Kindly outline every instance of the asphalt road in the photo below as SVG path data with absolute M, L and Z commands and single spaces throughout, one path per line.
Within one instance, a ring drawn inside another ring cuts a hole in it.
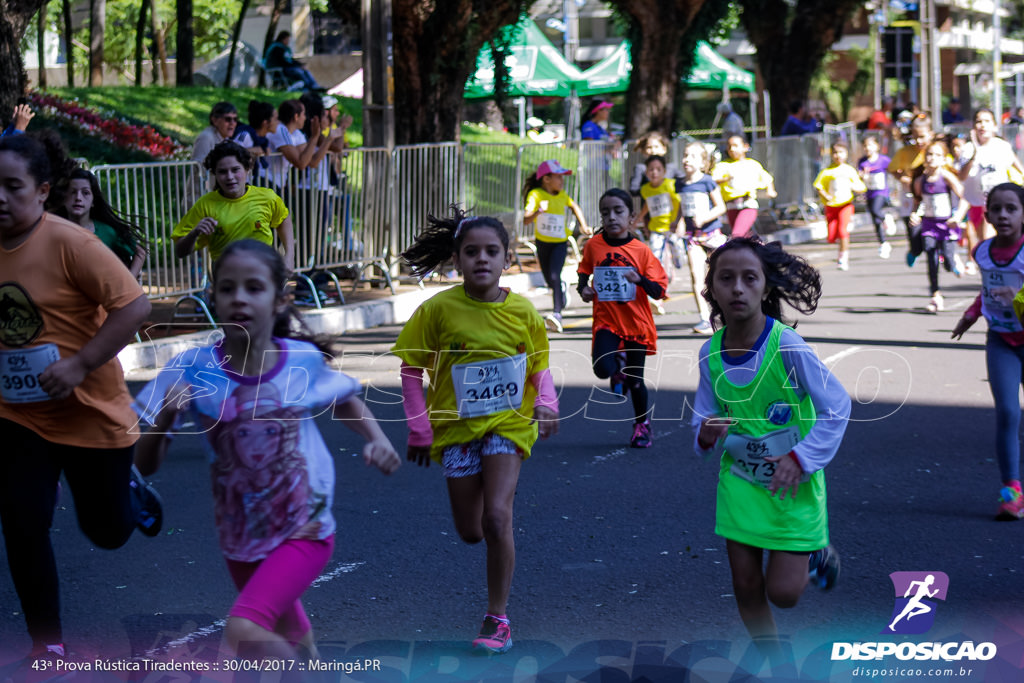
M 888 574 L 898 571 L 946 572 L 950 588 L 928 633 L 903 640 L 994 642 L 999 652 L 991 661 L 943 663 L 929 680 L 1024 680 L 1024 524 L 993 522 L 999 481 L 994 455 L 994 414 L 986 379 L 983 323 L 955 342 L 949 332 L 979 290 L 980 278 L 942 275 L 947 312 L 928 316 L 925 264 L 907 269 L 898 246 L 891 260 L 880 260 L 871 242 L 855 243 L 849 272 L 835 270 L 833 249 L 822 244 L 793 247 L 823 271 L 824 294 L 817 312 L 797 326 L 854 397 L 853 416 L 842 447 L 827 471 L 831 540 L 843 557 L 841 583 L 830 594 L 808 589 L 798 607 L 775 614 L 793 649 L 791 665 L 770 669 L 755 658 L 736 611 L 723 539 L 713 534 L 717 465 L 694 456 L 687 404 L 697 385 L 696 357 L 704 338 L 689 332 L 697 317 L 688 283 L 677 283 L 659 323 L 660 352 L 646 370 L 654 405 L 654 446 L 648 450 L 629 449 L 629 411 L 590 373 L 590 313 L 575 300 L 564 333 L 552 337 L 552 367 L 561 391 L 561 434 L 538 445 L 522 471 L 516 502 L 517 566 L 509 610 L 516 646 L 503 657 L 478 657 L 468 649 L 485 608 L 484 547 L 464 545 L 453 530 L 441 470 L 405 464 L 390 478 L 361 466 L 355 435 L 329 420 L 321 423 L 329 445 L 337 454 L 338 483 L 334 511 L 339 523 L 336 550 L 327 571 L 304 598 L 323 656 L 339 663 L 326 680 L 389 681 L 514 680 L 518 681 L 741 680 L 759 672 L 762 680 L 860 680 L 855 666 L 907 667 L 903 660 L 829 661 L 834 642 L 895 640 L 879 634 L 889 621 L 895 592 Z M 80 661 L 108 660 L 123 667 L 142 660 L 217 663 L 222 620 L 235 595 L 216 543 L 207 471 L 196 437 L 182 436 L 154 481 L 165 501 L 165 531 L 154 540 L 137 534 L 120 551 L 95 550 L 77 529 L 70 496 L 64 495 L 52 529 L 62 581 L 65 640 Z M 395 359 L 385 355 L 399 328 L 385 327 L 345 336 L 343 369 L 367 383 L 366 397 L 401 452 L 405 442 Z M 0 571 L 0 674 L 24 654 L 29 644 L 9 575 Z M 200 674 L 102 673 L 94 668 L 74 680 L 198 680 Z M 909 662 L 911 669 L 879 680 L 919 680 L 936 662 Z M 230 673 L 206 673 L 204 680 L 231 680 Z M 533 300 L 543 312 L 550 299 L 540 295 Z M 264 673 L 253 680 L 279 680 L 279 673 Z

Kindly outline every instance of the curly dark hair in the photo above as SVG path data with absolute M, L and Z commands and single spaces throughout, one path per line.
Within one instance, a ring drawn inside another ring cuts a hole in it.
M 223 159 L 229 157 L 235 157 L 247 171 L 252 169 L 253 165 L 253 160 L 249 151 L 233 140 L 228 139 L 220 142 L 210 151 L 203 161 L 204 168 L 211 172 L 215 171 L 218 163 Z
M 802 313 L 808 315 L 814 312 L 821 295 L 821 279 L 819 271 L 802 258 L 786 252 L 779 243 L 763 243 L 754 237 L 736 237 L 717 248 L 708 258 L 708 269 L 701 295 L 708 301 L 711 311 L 711 323 L 716 330 L 725 323 L 723 311 L 713 297 L 711 290 L 719 259 L 727 252 L 743 248 L 751 250 L 761 262 L 766 282 L 766 296 L 762 302 L 762 313 L 794 327 L 796 322 L 789 323 L 782 318 L 782 302 Z
M 508 231 L 498 218 L 483 216 L 471 216 L 454 204 L 450 206 L 451 216 L 436 217 L 429 214 L 427 225 L 417 237 L 415 241 L 401 256 L 410 265 L 413 275 L 420 278 L 424 277 L 449 259 L 460 247 L 465 236 L 470 230 L 482 227 L 494 229 L 507 253 L 510 245 L 510 239 Z

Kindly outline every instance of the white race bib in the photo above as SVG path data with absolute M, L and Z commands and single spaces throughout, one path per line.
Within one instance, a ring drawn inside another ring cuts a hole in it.
M 671 195 L 667 193 L 662 193 L 649 196 L 646 200 L 650 217 L 659 217 L 671 215 L 672 207 Z
M 455 365 L 452 368 L 451 373 L 460 417 L 467 418 L 486 416 L 511 409 L 517 410 L 521 407 L 526 375 L 526 353 L 515 356 Z
M 39 386 L 39 376 L 47 367 L 60 359 L 58 348 L 52 342 L 35 347 L 16 350 L 0 350 L 0 396 L 6 403 L 30 403 L 50 400 L 50 396 Z
M 1009 177 L 1005 172 L 1001 174 L 993 169 L 987 170 L 979 174 L 979 181 L 982 192 L 986 197 L 991 190 L 999 184 L 1003 182 L 1007 182 Z
M 885 190 L 887 186 L 887 179 L 885 171 L 878 171 L 868 174 L 865 184 L 868 190 Z
M 832 196 L 833 200 L 840 200 L 852 196 L 851 184 L 848 178 L 842 177 L 844 178 L 832 178 L 829 184 L 829 194 Z
M 922 204 L 924 208 L 924 214 L 926 217 L 944 219 L 949 218 L 952 214 L 951 202 L 949 193 L 944 193 L 940 194 L 926 194 L 922 196 Z
M 990 328 L 995 331 L 1010 332 L 1019 331 L 1021 326 L 1017 319 L 1012 302 L 1013 297 L 1021 289 L 1024 279 L 1019 273 L 982 269 L 982 276 L 983 285 L 982 292 L 983 302 Z M 1000 291 L 1006 293 L 1009 289 L 1009 294 L 998 297 L 993 294 L 993 290 Z
M 727 434 L 724 444 L 725 449 L 735 461 L 731 469 L 731 473 L 747 481 L 768 487 L 776 470 L 776 464 L 765 460 L 767 456 L 775 457 L 787 455 L 799 441 L 799 431 L 796 425 L 759 437 L 742 434 Z M 810 474 L 805 473 L 800 480 L 802 484 L 810 479 Z
M 537 218 L 536 229 L 538 234 L 542 236 L 560 240 L 566 240 L 565 223 L 565 216 L 561 215 L 545 213 L 540 213 Z
M 691 218 L 706 214 L 710 209 L 710 197 L 707 193 L 701 192 L 683 192 L 680 196 L 682 207 L 682 216 Z
M 621 302 L 634 300 L 636 295 L 636 284 L 625 279 L 625 274 L 634 269 L 630 267 L 599 266 L 594 269 L 593 287 L 597 294 L 597 300 L 607 302 L 612 301 Z

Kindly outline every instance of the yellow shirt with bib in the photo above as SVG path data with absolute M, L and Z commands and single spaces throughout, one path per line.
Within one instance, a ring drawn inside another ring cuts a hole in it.
M 572 204 L 572 200 L 565 191 L 561 191 L 556 195 L 552 195 L 540 188 L 535 188 L 527 194 L 525 212 L 531 213 L 536 211 L 542 207 L 546 207 L 534 218 L 534 236 L 536 241 L 554 243 L 563 242 L 567 240 L 571 233 L 567 219 L 567 210 Z
M 402 329 L 391 351 L 408 365 L 425 369 L 429 377 L 427 404 L 434 439 L 431 448 L 431 457 L 438 463 L 445 447 L 468 443 L 492 432 L 510 440 L 528 457 L 538 434 L 537 425 L 532 422 L 536 390 L 529 378 L 548 367 L 548 339 L 543 320 L 530 301 L 510 291 L 503 302 L 483 302 L 470 298 L 463 287 L 457 286 L 439 293 L 421 305 Z

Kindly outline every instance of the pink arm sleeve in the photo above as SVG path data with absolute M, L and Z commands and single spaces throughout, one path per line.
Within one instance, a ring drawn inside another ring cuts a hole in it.
M 557 396 L 554 389 L 553 380 L 549 369 L 545 368 L 531 376 L 530 380 L 538 392 L 535 401 L 535 407 L 547 407 L 557 413 L 559 408 Z
M 981 314 L 981 309 L 982 305 L 981 294 L 979 294 L 969 308 L 964 312 L 964 317 L 976 320 Z
M 406 417 L 409 430 L 408 445 L 419 447 L 430 446 L 434 440 L 425 401 L 423 390 L 423 369 L 407 365 L 403 362 L 401 368 L 401 380 L 403 400 L 403 407 Z

